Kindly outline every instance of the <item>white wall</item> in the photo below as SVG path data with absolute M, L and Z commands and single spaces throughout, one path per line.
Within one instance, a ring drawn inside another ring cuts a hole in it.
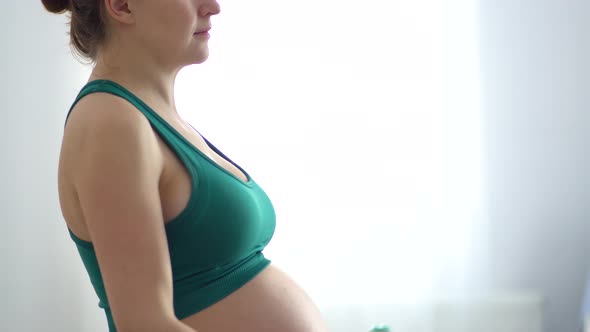
M 0 180 L 0 295 L 0 331 L 81 331 L 98 332 L 107 329 L 83 266 L 62 220 L 57 193 L 57 163 L 65 115 L 82 83 L 81 66 L 74 61 L 69 53 L 64 16 L 51 15 L 45 12 L 40 1 L 6 1 L 0 13 L 0 112 L 2 128 L 0 132 L 0 146 L 2 153 Z
M 574 332 L 578 325 L 585 273 L 590 266 L 590 11 L 590 0 L 481 0 L 482 81 L 488 154 L 491 261 L 492 283 L 494 287 L 525 288 L 539 289 L 545 297 L 545 332 Z

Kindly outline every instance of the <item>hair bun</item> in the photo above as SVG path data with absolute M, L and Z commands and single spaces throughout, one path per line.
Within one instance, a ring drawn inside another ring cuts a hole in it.
M 42 0 L 42 2 L 45 7 L 49 12 L 61 14 L 70 9 L 70 0 Z

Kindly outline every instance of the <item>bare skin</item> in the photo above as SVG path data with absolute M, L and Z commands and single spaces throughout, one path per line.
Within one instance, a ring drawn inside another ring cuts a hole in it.
M 121 98 L 104 93 L 94 93 L 85 97 L 74 107 L 65 129 L 60 156 L 58 179 L 60 203 L 66 224 L 76 236 L 94 244 L 114 318 L 119 330 L 166 331 L 191 332 L 241 331 L 322 332 L 328 331 L 318 309 L 308 295 L 291 279 L 273 264 L 244 286 L 215 304 L 178 322 L 174 316 L 172 302 L 172 277 L 164 226 L 184 209 L 191 193 L 190 176 L 180 160 L 151 128 L 146 118 L 132 105 Z M 248 180 L 241 171 L 209 148 L 202 137 L 179 116 L 174 101 L 174 82 L 178 71 L 186 65 L 202 63 L 208 58 L 207 38 L 193 33 L 211 25 L 211 16 L 220 13 L 219 3 L 213 0 L 103 0 L 107 8 L 109 20 L 108 25 L 113 37 L 103 46 L 89 80 L 108 79 L 123 85 L 141 99 L 197 148 L 242 181 Z

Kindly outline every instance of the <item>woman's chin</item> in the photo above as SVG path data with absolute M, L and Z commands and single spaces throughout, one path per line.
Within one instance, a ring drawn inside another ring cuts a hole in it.
M 208 59 L 209 55 L 209 54 L 208 50 L 204 51 L 203 51 L 198 54 L 193 56 L 190 60 L 190 64 L 200 64 L 204 62 Z

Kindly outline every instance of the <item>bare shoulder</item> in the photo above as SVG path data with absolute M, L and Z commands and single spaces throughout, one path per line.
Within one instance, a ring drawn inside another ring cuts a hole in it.
M 79 168 L 82 155 L 97 148 L 106 148 L 114 155 L 124 153 L 129 149 L 141 147 L 145 153 L 149 153 L 151 167 L 162 168 L 162 158 L 157 139 L 148 121 L 142 113 L 126 100 L 112 94 L 96 92 L 88 95 L 81 99 L 73 108 L 68 118 L 62 142 L 59 165 L 60 181 L 70 183 L 74 181 L 73 176 Z
M 156 141 L 147 118 L 133 105 L 123 98 L 108 93 L 96 92 L 88 95 L 82 98 L 73 108 L 68 118 L 64 133 L 64 143 L 75 143 L 74 146 L 80 146 L 86 144 L 92 144 L 93 135 L 119 135 L 127 133 L 134 134 L 141 134 L 141 138 L 145 139 L 145 144 L 155 143 Z
M 138 171 L 150 171 L 156 182 L 162 167 L 162 160 L 156 137 L 147 118 L 133 105 L 123 98 L 106 93 L 93 93 L 82 98 L 71 112 L 64 133 L 64 140 L 74 141 L 77 148 L 75 152 L 76 158 L 71 161 L 75 166 L 70 173 L 72 181 L 77 183 L 83 180 L 83 175 L 92 175 L 83 172 L 89 171 L 85 167 L 97 168 L 100 164 L 102 169 L 111 168 L 113 172 L 119 170 L 123 172 L 132 170 L 124 167 L 130 167 Z M 125 161 L 129 162 L 129 165 L 124 165 Z M 92 164 L 85 164 L 92 161 Z M 67 136 L 71 133 L 71 137 Z
M 155 172 L 160 173 L 162 166 L 162 157 L 149 122 L 142 113 L 127 101 L 120 97 L 111 94 L 98 92 L 87 95 L 78 101 L 70 113 L 64 132 L 59 159 L 58 174 L 58 181 L 59 197 L 63 216 L 70 227 L 78 234 L 83 234 L 82 238 L 89 237 L 85 225 L 84 217 L 81 212 L 75 187 L 75 178 L 81 171 L 82 156 L 95 152 L 97 148 L 105 148 L 113 157 L 128 150 L 141 146 Z

